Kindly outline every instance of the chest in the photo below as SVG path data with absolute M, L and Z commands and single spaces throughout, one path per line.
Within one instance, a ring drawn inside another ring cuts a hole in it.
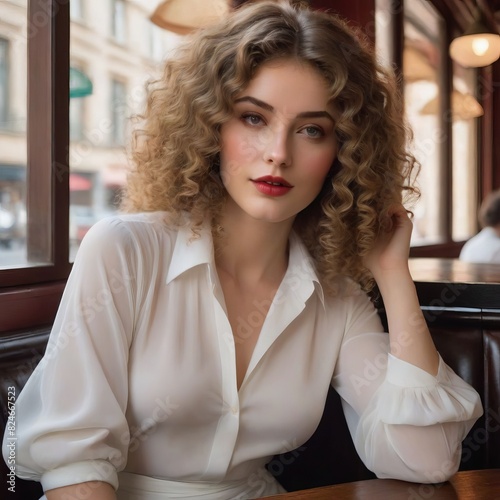
M 226 290 L 225 296 L 199 267 L 189 280 L 179 280 L 159 288 L 142 310 L 149 312 L 139 324 L 130 350 L 129 365 L 129 398 L 128 418 L 137 425 L 163 407 L 173 408 L 161 425 L 185 428 L 186 423 L 217 428 L 221 415 L 239 408 L 240 420 L 252 422 L 252 428 L 271 426 L 278 436 L 305 423 L 313 427 L 321 413 L 340 345 L 341 332 L 332 331 L 332 323 L 324 317 L 322 303 L 314 296 L 305 304 L 295 297 L 294 293 L 282 289 L 273 298 L 268 294 L 243 298 Z M 319 416 L 314 413 L 311 408 L 318 408 Z
M 239 390 L 247 373 L 250 362 L 277 290 L 279 286 L 267 285 L 256 286 L 252 288 L 238 287 L 233 281 L 222 274 L 220 280 L 224 298 L 225 310 L 234 341 L 237 384 Z
M 224 329 L 224 319 L 216 301 L 212 306 L 215 312 L 210 320 L 195 321 L 191 308 L 185 307 L 177 324 L 171 326 L 167 332 L 156 329 L 148 334 L 140 332 L 141 341 L 134 344 L 130 359 L 129 402 L 127 417 L 132 428 L 141 430 L 143 422 L 149 422 L 153 414 L 161 416 L 155 423 L 157 430 L 169 428 L 176 436 L 188 430 L 199 429 L 208 436 L 217 433 L 221 421 L 238 419 L 240 441 L 254 443 L 257 436 L 274 436 L 278 452 L 291 436 L 299 442 L 305 441 L 314 430 L 321 416 L 336 357 L 334 343 L 315 329 L 320 326 L 305 314 L 298 317 L 281 332 L 273 327 L 279 325 L 279 310 L 267 317 L 244 374 L 238 365 L 238 344 L 234 336 L 228 337 Z

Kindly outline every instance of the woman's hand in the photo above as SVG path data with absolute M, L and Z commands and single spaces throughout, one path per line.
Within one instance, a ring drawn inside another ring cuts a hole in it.
M 391 349 L 393 354 L 405 361 L 421 368 L 434 376 L 438 373 L 439 358 L 422 312 L 420 306 L 414 283 L 410 274 L 408 262 L 411 235 L 413 225 L 405 209 L 402 204 L 396 203 L 389 208 L 387 222 L 382 225 L 381 232 L 372 249 L 366 257 L 364 263 L 374 276 L 381 294 L 387 318 Z
M 402 204 L 398 203 L 393 205 L 389 208 L 387 220 L 382 223 L 380 233 L 373 248 L 364 259 L 364 264 L 372 273 L 376 281 L 389 272 L 399 272 L 408 270 L 408 261 L 411 236 L 413 225 L 406 210 Z

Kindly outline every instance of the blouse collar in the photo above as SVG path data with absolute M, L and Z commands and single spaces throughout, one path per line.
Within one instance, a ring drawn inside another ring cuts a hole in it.
M 189 225 L 184 225 L 179 228 L 166 280 L 167 284 L 194 267 L 206 264 L 215 272 L 213 241 L 209 226 L 202 227 L 198 236 L 194 236 Z M 324 292 L 316 272 L 310 255 L 297 233 L 292 232 L 290 236 L 289 264 L 282 284 L 288 293 L 292 293 L 305 302 L 314 290 L 324 307 Z

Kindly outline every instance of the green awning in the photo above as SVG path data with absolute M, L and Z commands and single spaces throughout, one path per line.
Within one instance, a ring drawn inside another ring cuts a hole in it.
M 70 98 L 78 98 L 87 96 L 92 94 L 93 90 L 93 85 L 90 79 L 82 71 L 77 69 L 73 67 L 70 67 L 70 79 L 69 77 L 70 85 Z

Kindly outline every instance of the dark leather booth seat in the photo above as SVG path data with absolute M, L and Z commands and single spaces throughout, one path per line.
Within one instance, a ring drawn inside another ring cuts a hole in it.
M 489 468 L 500 468 L 500 271 L 496 282 L 488 283 L 474 275 L 468 276 L 459 275 L 461 282 L 449 283 L 456 278 L 450 270 L 442 267 L 447 262 L 439 262 L 437 277 L 428 274 L 431 259 L 421 259 L 424 269 L 413 273 L 422 306 L 437 347 L 446 363 L 479 392 L 486 413 L 474 426 L 464 441 L 461 470 Z M 317 430 L 309 441 L 294 451 L 274 457 L 268 465 L 269 469 L 289 491 L 325 485 L 374 478 L 373 474 L 367 470 L 356 454 L 347 427 L 338 396 L 332 389 L 328 396 L 323 417 Z M 14 391 L 17 396 L 42 355 L 50 331 L 48 327 L 33 331 L 0 336 L 0 398 L 2 431 L 6 424 L 8 416 L 8 393 Z M 11 500 L 36 500 L 43 494 L 38 483 L 16 479 L 16 492 L 6 496 Z M 0 476 L 6 478 L 8 468 L 0 459 Z M 478 272 L 484 273 L 485 269 L 480 266 Z
M 14 394 L 16 399 L 20 391 L 43 355 L 50 330 L 49 327 L 29 332 L 21 332 L 0 337 L 0 385 L 1 429 L 2 437 L 9 415 L 9 395 Z M 15 492 L 7 491 L 4 498 L 11 500 L 38 500 L 43 494 L 40 484 L 32 481 L 25 481 L 15 478 Z M 5 491 L 5 483 L 9 470 L 4 460 L 0 458 L 0 472 L 3 482 L 1 492 Z M 15 414 L 12 421 L 15 427 Z

